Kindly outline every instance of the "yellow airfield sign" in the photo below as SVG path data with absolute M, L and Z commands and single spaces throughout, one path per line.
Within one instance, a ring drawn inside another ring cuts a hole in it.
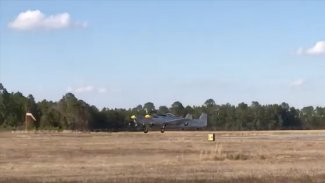
M 208 134 L 208 141 L 215 141 L 215 133 L 210 133 L 212 134 Z

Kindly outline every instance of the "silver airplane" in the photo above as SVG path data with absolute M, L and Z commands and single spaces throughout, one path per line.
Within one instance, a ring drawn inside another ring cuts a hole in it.
M 184 128 L 200 129 L 205 128 L 207 125 L 207 115 L 206 113 L 202 113 L 200 117 L 197 119 L 192 119 L 192 115 L 188 114 L 187 114 L 185 118 L 176 116 L 174 114 L 169 113 L 165 114 L 156 114 L 150 115 L 148 114 L 143 117 L 139 117 L 134 115 L 131 118 L 134 125 L 137 128 L 138 124 L 142 125 L 144 133 L 148 133 L 149 129 L 149 127 L 156 127 L 156 126 L 160 127 L 161 134 L 162 132 L 163 134 L 166 128 L 166 127 L 171 128 L 175 128 L 186 129 Z M 132 125 L 131 122 L 130 125 Z

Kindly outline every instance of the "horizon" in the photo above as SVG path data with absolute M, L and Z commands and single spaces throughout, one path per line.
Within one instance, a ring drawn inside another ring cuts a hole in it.
M 323 84 L 325 77 L 325 30 L 324 17 L 321 12 L 325 7 L 325 2 L 315 1 L 311 2 L 291 1 L 282 2 L 230 1 L 191 1 L 187 2 L 141 1 L 94 1 L 66 1 L 62 2 L 44 1 L 16 1 L 2 0 L 0 4 L 0 81 L 9 92 L 20 92 L 25 96 L 32 94 L 37 102 L 43 100 L 58 101 L 67 93 L 71 92 L 78 98 L 98 108 L 132 108 L 150 101 L 157 106 L 170 106 L 174 101 L 179 101 L 185 106 L 203 105 L 206 100 L 212 98 L 218 104 L 227 104 L 236 105 L 242 102 L 249 104 L 253 101 L 258 101 L 261 105 L 286 103 L 298 109 L 309 106 L 325 107 L 325 88 Z

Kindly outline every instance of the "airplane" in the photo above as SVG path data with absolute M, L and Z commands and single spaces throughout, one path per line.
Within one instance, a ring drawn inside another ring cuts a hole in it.
M 207 115 L 206 113 L 202 113 L 200 117 L 197 119 L 193 119 L 191 114 L 187 114 L 185 118 L 177 116 L 171 113 L 167 113 L 165 114 L 155 114 L 151 115 L 147 114 L 143 117 L 139 117 L 134 115 L 131 116 L 132 122 L 128 124 L 131 126 L 133 122 L 134 126 L 134 127 L 138 127 L 138 122 L 141 126 L 142 125 L 144 133 L 148 133 L 150 127 L 160 126 L 161 128 L 160 129 L 161 133 L 164 133 L 167 126 L 169 127 L 167 128 L 179 128 L 183 129 L 188 128 L 200 129 L 206 127 L 207 125 Z

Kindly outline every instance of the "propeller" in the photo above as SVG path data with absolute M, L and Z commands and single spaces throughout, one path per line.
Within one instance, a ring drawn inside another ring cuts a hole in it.
M 133 122 L 135 127 L 137 127 L 136 116 L 137 115 L 132 115 L 130 118 L 132 119 L 132 123 Z M 131 127 L 131 122 L 129 124 Z
M 147 119 L 151 118 L 151 115 L 149 113 L 147 108 L 145 108 L 146 113 L 147 114 L 143 117 Z
M 137 126 L 137 116 L 135 115 L 133 115 L 130 117 L 135 126 Z M 148 111 L 148 110 L 146 107 L 145 110 L 146 113 L 144 117 L 146 119 L 150 119 L 152 117 Z M 128 124 L 131 125 L 131 123 Z

